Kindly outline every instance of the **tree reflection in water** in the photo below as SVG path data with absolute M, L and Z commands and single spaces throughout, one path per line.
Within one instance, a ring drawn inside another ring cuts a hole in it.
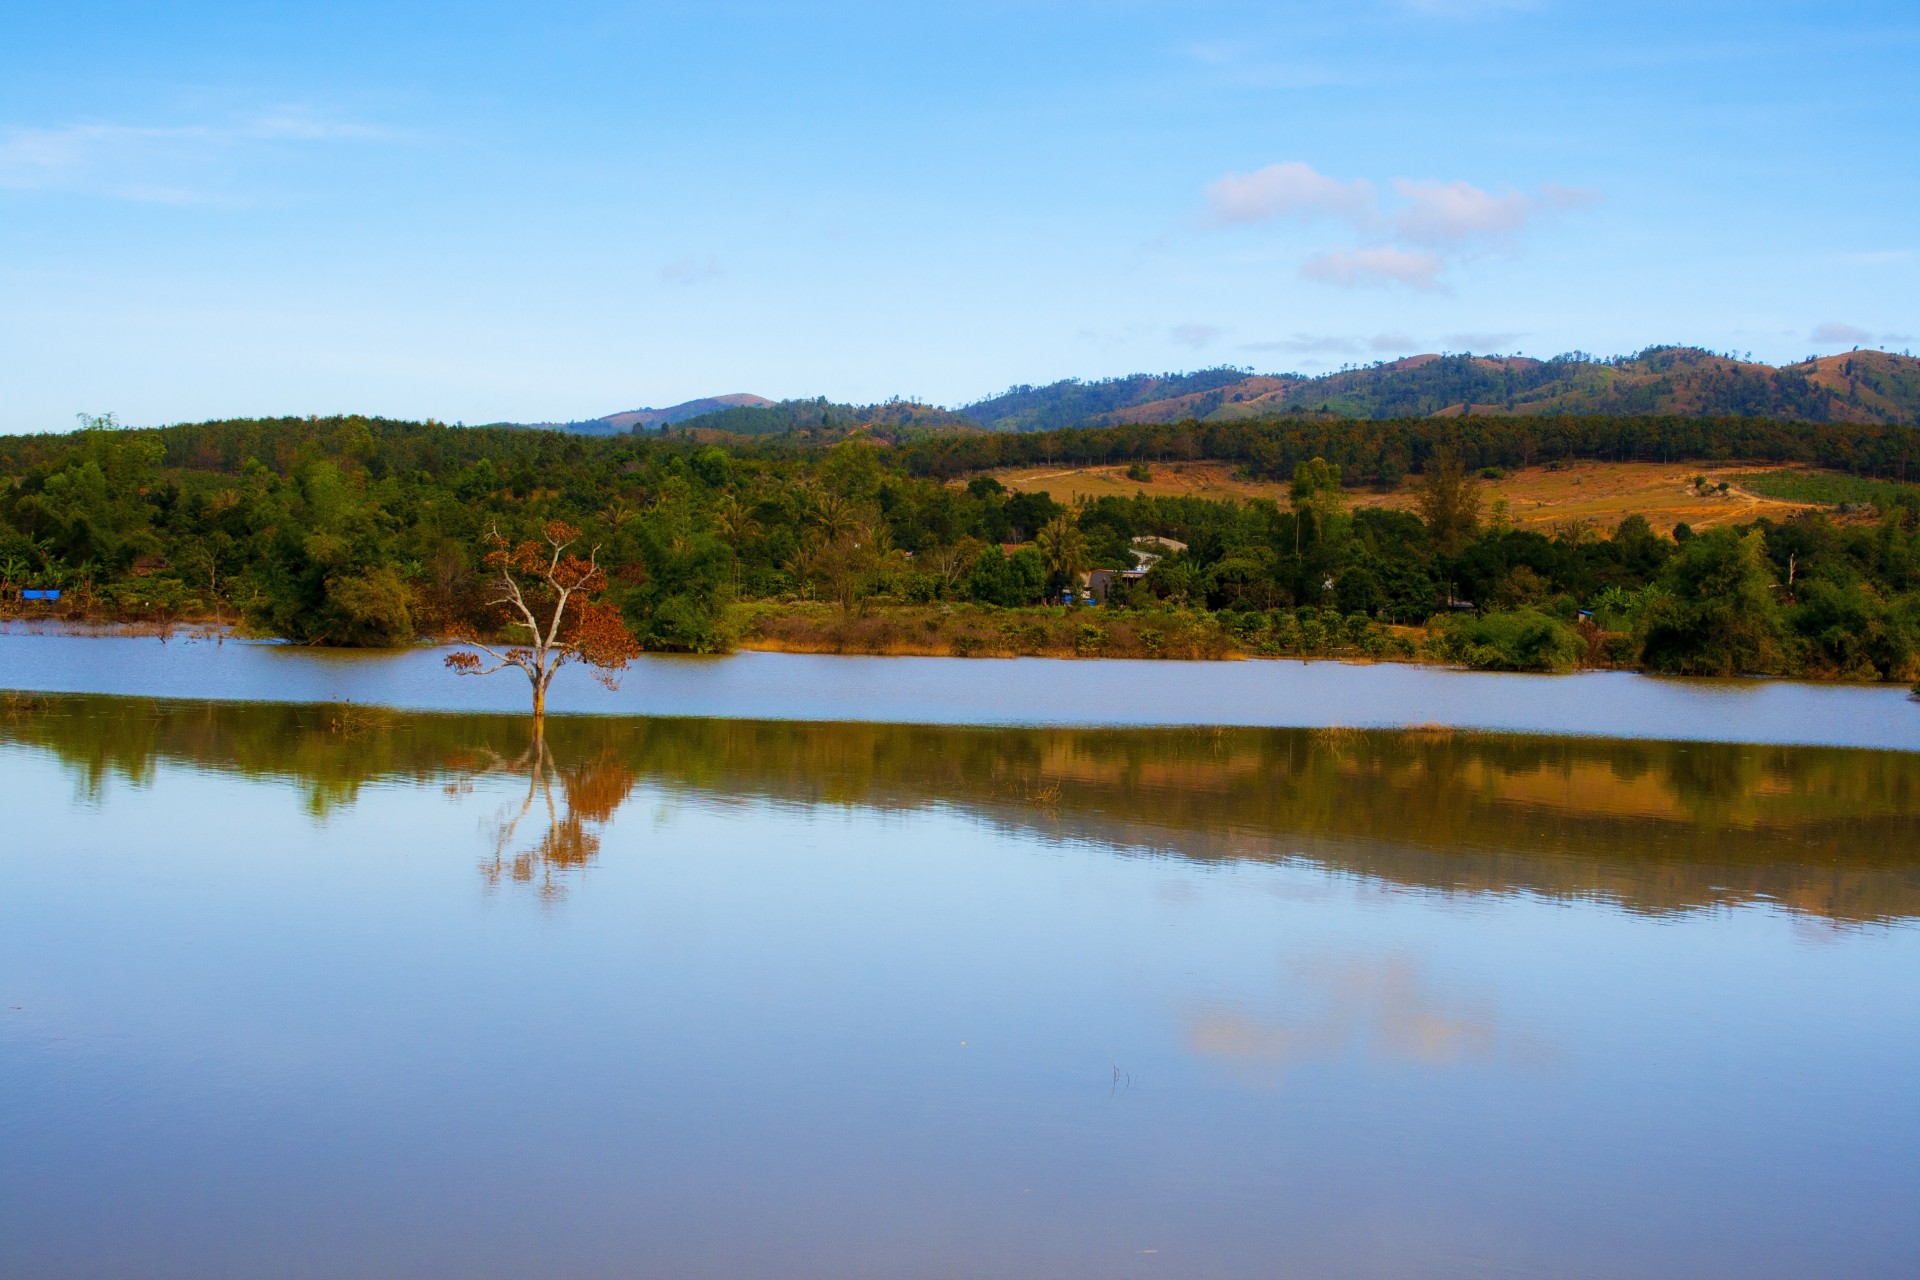
M 267 778 L 298 788 L 316 818 L 355 802 L 364 786 L 395 783 L 470 788 L 484 779 L 525 778 L 490 830 L 489 880 L 538 885 L 548 893 L 599 858 L 604 827 L 637 786 L 717 803 L 770 803 L 904 812 L 937 807 L 1025 837 L 1095 841 L 1117 851 L 1209 861 L 1302 861 L 1397 888 L 1446 893 L 1529 893 L 1551 898 L 1600 898 L 1634 911 L 1671 912 L 1751 902 L 1770 902 L 1816 922 L 1845 923 L 1920 917 L 1920 752 L 1410 731 L 1028 729 L 566 716 L 549 721 L 544 744 L 530 744 L 524 718 L 46 694 L 0 711 L 0 744 L 52 752 L 72 773 L 84 800 L 117 779 L 148 786 L 162 765 Z
M 536 734 L 525 751 L 511 761 L 484 747 L 485 764 L 476 771 L 480 774 L 526 774 L 527 790 L 517 807 L 509 804 L 492 823 L 492 854 L 481 870 L 490 888 L 505 882 L 537 886 L 543 898 L 563 894 L 565 873 L 581 871 L 592 863 L 601 849 L 601 831 L 638 782 L 638 774 L 615 754 L 605 750 L 569 768 L 558 764 L 546 734 Z M 559 801 L 555 796 L 555 778 L 559 783 Z

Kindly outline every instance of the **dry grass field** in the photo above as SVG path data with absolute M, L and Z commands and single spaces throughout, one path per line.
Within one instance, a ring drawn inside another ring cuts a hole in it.
M 1785 469 L 1761 464 L 1684 464 L 1588 462 L 1517 470 L 1500 479 L 1481 483 L 1486 507 L 1503 498 L 1514 526 L 1549 531 L 1556 526 L 1584 521 L 1604 533 L 1630 514 L 1641 514 L 1662 532 L 1683 521 L 1698 530 L 1766 515 L 1779 520 L 1816 505 L 1781 501 L 1753 494 L 1739 487 L 1736 476 Z M 1190 462 L 1181 464 L 1153 464 L 1148 482 L 1128 479 L 1125 466 L 1008 469 L 994 473 L 1009 489 L 1023 492 L 1046 491 L 1057 501 L 1068 502 L 1080 497 L 1149 495 L 1236 499 L 1266 497 L 1287 505 L 1287 485 L 1236 478 L 1234 463 Z M 1350 496 L 1354 506 L 1411 509 L 1416 504 L 1414 479 L 1389 493 L 1357 489 Z M 1697 493 L 1692 479 L 1699 475 L 1731 484 L 1727 495 Z

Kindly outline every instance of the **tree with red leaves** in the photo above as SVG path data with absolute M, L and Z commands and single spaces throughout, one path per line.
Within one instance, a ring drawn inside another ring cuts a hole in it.
M 543 731 L 547 692 L 556 670 L 572 661 L 592 666 L 596 680 L 616 688 L 618 675 L 641 650 L 615 606 L 591 598 L 607 586 L 607 575 L 597 562 L 597 545 L 583 558 L 569 551 L 581 538 L 581 531 L 561 521 L 549 521 L 543 528 L 543 539 L 514 543 L 493 529 L 484 563 L 493 573 L 494 596 L 487 605 L 500 610 L 507 631 L 525 633 L 523 642 L 498 651 L 473 634 L 458 635 L 458 642 L 479 653 L 464 651 L 448 655 L 445 665 L 463 675 L 489 675 L 511 666 L 524 671 L 532 686 L 532 710 L 537 734 Z

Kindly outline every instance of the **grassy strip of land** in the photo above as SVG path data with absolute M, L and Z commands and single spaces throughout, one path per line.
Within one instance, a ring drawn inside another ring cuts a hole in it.
M 1802 469 L 1782 469 L 1739 473 L 1729 478 L 1738 486 L 1763 497 L 1791 503 L 1862 507 L 1893 503 L 1902 500 L 1910 502 L 1920 495 L 1920 486 L 1833 472 Z

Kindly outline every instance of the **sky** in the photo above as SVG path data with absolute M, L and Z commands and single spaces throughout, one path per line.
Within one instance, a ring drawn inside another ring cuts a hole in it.
M 139 425 L 240 415 L 358 413 L 467 422 L 568 420 L 729 392 L 870 402 L 897 395 L 955 406 L 1019 384 L 1223 365 L 1308 373 L 1426 351 L 1617 353 L 1681 342 L 1777 362 L 1859 346 L 1920 345 L 1920 6 L 1666 0 L 1353 0 L 1330 3 L 1121 0 L 756 3 L 106 3 L 0 0 L 0 431 L 65 430 L 84 412 Z

